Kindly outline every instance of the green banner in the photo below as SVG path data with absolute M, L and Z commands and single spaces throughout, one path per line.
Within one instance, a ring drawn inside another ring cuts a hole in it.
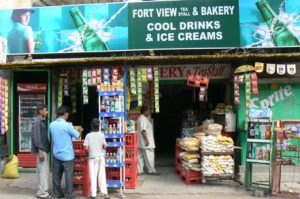
M 186 48 L 233 47 L 240 46 L 239 17 L 238 0 L 229 0 L 225 1 L 215 0 L 207 0 L 199 2 L 199 0 L 192 0 L 190 1 L 164 2 L 156 3 L 154 2 L 129 4 L 128 12 L 129 32 L 129 44 L 128 42 L 129 49 L 145 49 L 168 48 Z

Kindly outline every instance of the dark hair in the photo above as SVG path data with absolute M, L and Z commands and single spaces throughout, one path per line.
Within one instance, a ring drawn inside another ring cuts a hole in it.
M 14 9 L 12 13 L 12 16 L 11 17 L 13 22 L 20 22 L 20 16 L 25 13 L 27 12 L 34 13 L 34 10 L 30 9 Z
M 47 110 L 47 106 L 43 104 L 39 105 L 37 105 L 36 112 L 39 114 L 40 111 L 46 108 Z
M 65 106 L 60 106 L 57 110 L 57 115 L 59 116 L 63 116 L 65 114 L 70 112 L 69 108 Z
M 148 110 L 148 107 L 145 106 L 144 105 L 141 109 L 140 113 L 143 114 Z
M 98 118 L 93 118 L 90 124 L 91 128 L 91 131 L 99 131 L 100 122 Z

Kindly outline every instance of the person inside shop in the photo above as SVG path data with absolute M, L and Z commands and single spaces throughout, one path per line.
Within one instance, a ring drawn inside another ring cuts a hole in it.
M 65 174 L 66 186 L 66 199 L 72 199 L 76 197 L 73 188 L 73 176 L 74 158 L 75 158 L 73 146 L 72 139 L 77 139 L 80 137 L 83 130 L 81 127 L 75 130 L 72 124 L 67 121 L 69 117 L 69 113 L 70 111 L 68 107 L 60 106 L 57 111 L 58 118 L 50 124 L 50 130 L 52 138 L 53 152 L 53 171 L 52 169 L 53 197 L 56 198 L 63 198 L 64 196 L 63 192 L 61 188 L 61 181 L 63 173 Z
M 34 13 L 34 10 L 30 9 L 13 9 L 11 18 L 14 23 L 13 27 L 12 28 L 8 34 L 7 41 L 8 39 L 8 46 L 10 53 L 26 53 L 33 54 L 34 52 L 34 45 L 35 45 L 33 32 L 32 27 L 29 26 L 30 18 L 32 13 Z
M 37 198 L 51 198 L 51 197 L 48 191 L 49 187 L 49 175 L 50 171 L 49 166 L 48 155 L 50 151 L 50 143 L 48 137 L 48 129 L 47 125 L 46 118 L 48 114 L 48 110 L 46 105 L 39 105 L 36 110 L 37 112 L 37 116 L 33 119 L 32 126 L 31 139 L 32 145 L 32 153 L 36 155 L 37 161 L 36 159 L 36 164 L 38 181 L 38 185 L 37 192 L 36 194 Z
M 152 124 L 149 119 L 150 114 L 148 109 L 145 105 L 141 109 L 141 114 L 137 121 L 138 137 L 138 174 L 140 175 L 144 174 L 144 166 L 146 166 L 147 172 L 148 174 L 153 175 L 161 175 L 156 171 L 155 166 L 155 144 L 153 132 L 153 128 Z
M 88 154 L 89 158 L 89 168 L 90 176 L 91 194 L 91 198 L 96 198 L 97 194 L 97 179 L 100 191 L 103 195 L 107 199 L 111 198 L 108 195 L 106 179 L 105 160 L 105 150 L 107 146 L 107 145 L 104 134 L 101 132 L 99 130 L 100 123 L 98 118 L 93 118 L 90 125 L 91 127 L 91 131 L 86 136 L 83 144 L 85 149 Z

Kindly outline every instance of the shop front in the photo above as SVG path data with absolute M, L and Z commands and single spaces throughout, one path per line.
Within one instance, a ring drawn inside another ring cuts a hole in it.
M 245 64 L 255 65 L 256 61 L 281 64 L 285 60 L 299 60 L 299 53 L 282 54 L 276 53 L 252 53 L 253 47 L 260 49 L 283 46 L 279 36 L 275 38 L 267 31 L 268 36 L 262 35 L 255 27 L 261 26 L 267 30 L 269 23 L 264 23 L 266 10 L 277 18 L 272 10 L 284 4 L 269 3 L 263 0 L 256 4 L 243 0 L 233 0 L 226 3 L 218 0 L 200 3 L 195 0 L 188 3 L 184 1 L 164 2 L 100 4 L 36 8 L 29 23 L 33 31 L 36 44 L 35 51 L 32 55 L 33 60 L 23 60 L 0 64 L 2 68 L 8 70 L 7 82 L 3 84 L 4 117 L 1 121 L 1 131 L 4 125 L 10 145 L 10 154 L 18 154 L 21 167 L 35 167 L 34 156 L 30 154 L 30 121 L 34 114 L 34 109 L 38 104 L 46 103 L 51 113 L 48 118 L 48 123 L 55 119 L 57 106 L 66 105 L 73 111 L 70 120 L 74 126 L 84 127 L 83 138 L 89 131 L 89 124 L 92 118 L 100 118 L 101 127 L 111 148 L 105 157 L 110 187 L 127 188 L 136 188 L 137 170 L 137 145 L 135 121 L 138 117 L 141 106 L 146 105 L 151 109 L 156 144 L 157 158 L 171 157 L 176 164 L 177 174 L 188 184 L 206 182 L 205 178 L 234 179 L 239 164 L 254 169 L 261 162 L 269 173 L 267 189 L 270 189 L 275 175 L 271 169 L 276 164 L 271 160 L 275 155 L 275 139 L 274 134 L 268 139 L 258 139 L 259 144 L 254 147 L 249 142 L 248 132 L 251 126 L 248 112 L 250 108 L 271 108 L 273 114 L 269 126 L 273 129 L 275 120 L 297 120 L 297 96 L 298 86 L 297 75 L 271 74 L 267 72 L 257 73 L 258 93 L 248 96 L 249 91 L 242 83 L 238 92 L 239 100 L 235 100 L 236 96 L 234 70 L 239 66 Z M 88 195 L 85 172 L 87 160 L 83 156 L 82 142 L 74 142 L 76 157 L 75 188 L 80 194 Z M 7 42 L 7 51 L 1 51 L 0 55 L 6 54 L 11 58 L 26 55 L 30 52 L 13 52 L 14 40 Z M 8 40 L 12 22 L 5 21 L 0 31 L 1 41 Z M 0 11 L 0 18 L 11 18 L 12 10 Z M 249 146 L 260 149 L 257 153 L 251 152 L 251 159 L 249 153 Z M 253 184 L 247 173 L 245 183 L 247 187 Z M 288 32 L 294 42 L 287 45 L 295 47 L 297 38 Z M 291 12 L 293 6 L 287 0 L 286 11 Z M 233 52 L 232 48 L 246 50 Z M 11 100 L 7 104 L 8 94 Z M 261 153 L 260 157 L 252 156 Z

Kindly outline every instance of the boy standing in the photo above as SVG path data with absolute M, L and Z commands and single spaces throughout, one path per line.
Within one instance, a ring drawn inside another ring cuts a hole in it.
M 104 134 L 99 131 L 99 126 L 100 124 L 99 119 L 95 118 L 91 120 L 91 131 L 85 138 L 84 144 L 83 144 L 86 150 L 89 154 L 89 167 L 91 183 L 91 196 L 92 198 L 96 198 L 97 192 L 97 179 L 98 181 L 100 190 L 104 195 L 106 199 L 109 199 L 107 188 L 106 180 L 105 161 L 105 154 L 104 150 L 105 150 L 107 145 Z
M 36 160 L 37 164 L 38 184 L 38 189 L 36 194 L 37 198 L 51 198 L 51 197 L 48 191 L 49 187 L 49 174 L 50 172 L 49 167 L 48 154 L 50 151 L 50 143 L 48 137 L 48 130 L 47 125 L 46 118 L 48 114 L 48 110 L 46 105 L 38 105 L 37 109 L 37 114 L 38 114 L 34 119 L 32 125 L 32 132 L 31 136 L 32 146 L 32 153 L 36 154 L 37 159 Z

